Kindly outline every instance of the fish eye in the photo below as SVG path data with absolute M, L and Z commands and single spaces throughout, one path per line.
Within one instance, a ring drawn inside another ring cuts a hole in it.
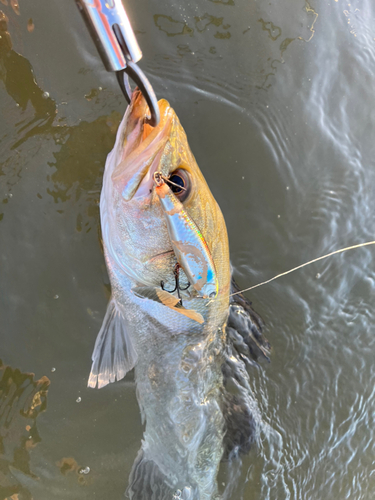
M 171 174 L 167 182 L 169 186 L 172 191 L 179 199 L 181 201 L 185 200 L 188 196 L 190 192 L 190 181 L 187 172 L 181 169 L 178 169 Z

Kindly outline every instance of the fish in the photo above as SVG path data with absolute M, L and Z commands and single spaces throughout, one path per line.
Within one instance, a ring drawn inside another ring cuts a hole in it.
M 148 107 L 140 91 L 135 90 L 117 133 L 115 144 L 106 161 L 100 203 L 102 241 L 107 269 L 111 285 L 111 296 L 103 322 L 95 343 L 88 386 L 101 388 L 122 378 L 134 368 L 137 397 L 145 429 L 142 445 L 129 477 L 128 496 L 132 499 L 193 499 L 208 500 L 219 498 L 217 476 L 222 458 L 227 457 L 235 450 L 245 449 L 253 439 L 253 418 L 251 414 L 250 389 L 246 379 L 245 358 L 268 357 L 269 343 L 262 337 L 262 323 L 241 294 L 229 299 L 235 285 L 232 277 L 227 230 L 223 215 L 190 149 L 185 132 L 174 110 L 166 100 L 159 100 L 160 122 L 155 128 L 147 123 Z

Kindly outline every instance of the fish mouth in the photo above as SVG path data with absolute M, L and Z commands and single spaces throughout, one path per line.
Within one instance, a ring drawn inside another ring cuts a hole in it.
M 149 109 L 145 100 L 140 91 L 136 90 L 133 94 L 127 115 L 127 121 L 125 129 L 123 143 L 124 147 L 121 156 L 121 160 L 112 174 L 113 183 L 120 192 L 125 202 L 133 199 L 150 195 L 154 184 L 153 174 L 159 169 L 159 165 L 170 136 L 174 113 L 168 102 L 162 99 L 158 102 L 160 113 L 160 122 L 155 128 L 146 123 Z

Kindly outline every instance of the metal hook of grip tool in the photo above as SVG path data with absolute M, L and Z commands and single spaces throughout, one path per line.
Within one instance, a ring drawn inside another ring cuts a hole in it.
M 150 83 L 144 73 L 136 64 L 141 59 L 142 54 L 124 7 L 121 0 L 76 0 L 77 5 L 83 17 L 104 64 L 107 70 L 116 72 L 120 87 L 126 99 L 130 103 L 132 92 L 129 81 L 129 77 L 136 83 L 145 98 L 150 110 L 151 117 L 147 122 L 154 127 L 160 122 L 160 114 L 156 96 Z

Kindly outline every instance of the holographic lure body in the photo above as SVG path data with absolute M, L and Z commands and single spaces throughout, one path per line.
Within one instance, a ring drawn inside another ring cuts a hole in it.
M 179 201 L 170 188 L 164 181 L 159 172 L 155 172 L 154 178 L 156 185 L 155 189 L 161 203 L 166 220 L 169 235 L 173 250 L 179 263 L 183 269 L 190 283 L 201 297 L 206 298 L 215 298 L 218 293 L 218 281 L 215 266 L 210 251 L 204 238 L 198 227 L 185 210 L 183 204 Z

